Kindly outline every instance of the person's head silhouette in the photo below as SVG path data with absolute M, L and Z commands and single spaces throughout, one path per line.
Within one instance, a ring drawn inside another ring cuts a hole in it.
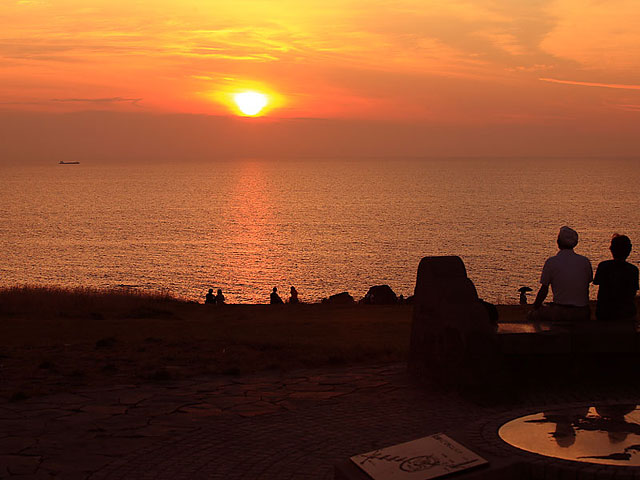
M 632 248 L 631 242 L 628 236 L 624 235 L 614 234 L 611 241 L 610 250 L 614 259 L 617 260 L 626 260 L 630 253 Z
M 567 226 L 563 226 L 560 230 L 557 239 L 557 244 L 560 249 L 573 249 L 578 243 L 578 233 L 574 230 Z

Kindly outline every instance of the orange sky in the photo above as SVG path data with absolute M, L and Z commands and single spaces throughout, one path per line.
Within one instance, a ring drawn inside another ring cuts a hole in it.
M 636 0 L 518 0 L 399 0 L 394 2 L 374 0 L 245 0 L 223 1 L 172 0 L 5 0 L 0 3 L 0 114 L 6 119 L 16 115 L 105 110 L 140 115 L 195 114 L 217 116 L 234 115 L 223 99 L 237 90 L 251 88 L 271 93 L 276 101 L 260 121 L 282 122 L 288 119 L 320 119 L 366 125 L 373 123 L 444 128 L 458 138 L 489 128 L 494 142 L 513 129 L 532 135 L 511 153 L 527 154 L 541 128 L 554 128 L 547 154 L 583 153 L 563 142 L 562 131 L 577 146 L 583 134 L 599 153 L 634 154 L 640 114 L 640 6 Z M 447 144 L 442 142 L 436 154 L 448 154 Z M 480 154 L 493 154 L 490 144 L 479 150 Z M 399 140 L 390 139 L 389 154 Z M 428 154 L 432 142 L 422 145 Z

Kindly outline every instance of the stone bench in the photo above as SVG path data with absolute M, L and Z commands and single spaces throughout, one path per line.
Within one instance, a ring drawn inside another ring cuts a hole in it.
M 540 354 L 546 354 L 633 353 L 640 353 L 640 335 L 638 331 L 603 327 L 595 324 L 571 331 L 567 330 L 556 330 L 550 325 L 542 325 L 537 328 L 533 325 L 525 323 L 519 324 L 500 324 L 497 332 L 498 344 L 501 352 L 507 355 Z
M 626 328 L 618 328 L 594 323 L 575 329 L 555 329 L 548 325 L 538 329 L 531 324 L 515 325 L 501 325 L 496 335 L 498 352 L 502 371 L 507 373 L 508 382 L 523 381 L 522 376 L 530 380 L 593 381 L 628 381 L 636 363 L 640 358 L 640 333 Z
M 419 265 L 414 298 L 414 306 L 408 367 L 413 375 L 453 386 L 481 386 L 490 383 L 510 383 L 521 377 L 543 375 L 570 378 L 579 374 L 608 376 L 627 375 L 626 369 L 634 361 L 640 359 L 640 334 L 627 328 L 603 325 L 594 323 L 574 329 L 522 323 L 502 324 L 495 325 L 491 322 L 487 309 L 483 307 L 472 281 L 467 278 L 465 265 L 459 257 L 424 257 Z

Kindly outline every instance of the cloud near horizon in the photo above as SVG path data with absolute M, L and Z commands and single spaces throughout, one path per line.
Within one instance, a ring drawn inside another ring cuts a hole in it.
M 478 157 L 501 156 L 511 157 L 604 156 L 610 155 L 623 156 L 636 155 L 636 129 L 632 124 L 616 133 L 618 141 L 613 145 L 603 141 L 603 125 L 587 125 L 574 123 L 571 128 L 558 128 L 566 122 L 565 118 L 546 118 L 543 122 L 531 123 L 528 118 L 509 119 L 501 124 L 475 125 L 400 123 L 394 121 L 350 119 L 313 119 L 249 120 L 237 117 L 184 114 L 156 114 L 143 112 L 85 111 L 65 113 L 19 112 L 0 111 L 0 165 L 25 163 L 46 164 L 70 158 L 97 164 L 106 162 L 207 161 L 230 158 L 338 158 L 347 159 L 359 157 L 395 158 L 402 157 Z

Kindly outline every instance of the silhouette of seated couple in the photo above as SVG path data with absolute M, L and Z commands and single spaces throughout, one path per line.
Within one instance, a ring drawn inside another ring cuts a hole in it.
M 277 292 L 277 287 L 273 287 L 272 293 L 270 295 L 270 304 L 284 304 L 282 299 Z M 298 293 L 294 286 L 291 286 L 290 291 L 290 297 L 288 303 L 291 304 L 299 304 Z
M 565 226 L 560 229 L 557 240 L 559 251 L 556 255 L 547 259 L 543 267 L 540 281 L 541 285 L 533 305 L 533 309 L 528 313 L 528 320 L 535 322 L 544 322 L 577 324 L 590 321 L 591 316 L 589 301 L 589 287 L 591 282 L 599 287 L 596 308 L 596 319 L 600 322 L 635 325 L 636 317 L 636 307 L 635 296 L 639 288 L 638 275 L 638 268 L 626 261 L 631 251 L 632 245 L 628 236 L 614 234 L 609 248 L 614 259 L 601 262 L 598 266 L 594 277 L 591 264 L 587 257 L 577 254 L 574 249 L 578 243 L 578 232 Z M 548 304 L 543 303 L 547 297 L 550 286 L 553 294 L 553 302 Z
M 214 304 L 221 305 L 225 304 L 225 298 L 223 294 L 221 289 L 218 289 L 216 295 L 213 295 L 213 289 L 209 289 L 209 290 L 205 297 L 205 304 Z

